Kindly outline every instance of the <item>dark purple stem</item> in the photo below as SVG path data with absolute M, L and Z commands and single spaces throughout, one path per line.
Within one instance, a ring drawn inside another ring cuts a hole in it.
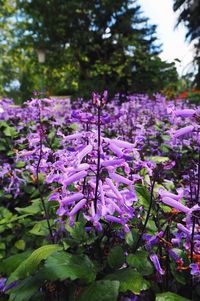
M 95 195 L 94 202 L 95 212 L 97 212 L 97 204 L 98 194 L 98 190 L 100 175 L 100 144 L 101 140 L 100 142 L 101 128 L 101 119 L 100 121 L 101 113 L 101 109 L 98 105 L 98 139 L 97 144 L 98 142 L 97 157 L 97 165 L 96 182 Z
M 54 243 L 54 239 L 53 234 L 50 223 L 49 218 L 49 216 L 46 208 L 45 203 L 43 196 L 43 194 L 39 181 L 39 177 L 40 165 L 42 158 L 42 147 L 43 143 L 42 138 L 42 125 L 41 118 L 40 107 L 39 109 L 39 113 L 40 135 L 39 153 L 39 157 L 36 168 L 36 171 L 37 185 L 40 197 L 40 198 L 45 215 L 45 220 L 46 218 L 48 228 L 52 242 Z
M 134 254 L 137 250 L 139 246 L 141 240 L 145 231 L 150 215 L 153 203 L 153 196 L 154 188 L 156 181 L 156 177 L 154 177 L 153 182 L 151 186 L 150 202 L 147 214 L 144 225 L 143 226 L 142 230 L 138 239 L 134 248 L 133 252 Z

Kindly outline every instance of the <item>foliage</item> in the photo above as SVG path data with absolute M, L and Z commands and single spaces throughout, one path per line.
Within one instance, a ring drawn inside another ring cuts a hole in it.
M 156 94 L 151 98 L 146 95 L 130 95 L 122 105 L 118 96 L 108 103 L 106 90 L 103 95 L 93 94 L 91 102 L 85 103 L 80 99 L 71 106 L 69 99 L 51 99 L 35 97 L 22 106 L 15 106 L 11 100 L 3 98 L 0 102 L 0 167 L 0 286 L 1 300 L 18 301 L 51 300 L 88 301 L 92 300 L 113 301 L 125 301 L 130 300 L 145 301 L 175 300 L 173 301 L 199 300 L 200 271 L 199 266 L 199 176 L 200 172 L 199 159 L 199 110 L 195 105 L 179 99 L 172 101 L 167 100 L 162 95 Z
M 200 13 L 199 15 L 200 7 L 200 2 L 197 0 L 192 1 L 192 0 L 187 1 L 185 0 L 174 0 L 174 11 L 177 11 L 179 14 L 178 19 L 178 23 L 183 22 L 187 27 L 188 31 L 186 35 L 186 36 L 190 41 L 194 41 L 195 45 L 196 53 L 194 57 L 194 61 L 196 62 L 197 68 L 197 73 L 195 79 L 195 83 L 197 88 L 200 88 Z
M 144 17 L 136 0 L 120 0 L 113 4 L 113 1 L 99 1 L 95 0 L 85 1 L 65 1 L 51 0 L 47 2 L 36 1 L 10 1 L 6 0 L 0 10 L 2 40 L 0 44 L 3 60 L 0 67 L 1 81 L 0 93 L 18 99 L 25 100 L 31 96 L 34 90 L 45 91 L 46 95 L 75 95 L 89 97 L 92 91 L 100 91 L 108 87 L 112 96 L 118 91 L 127 94 L 133 92 L 151 92 L 160 91 L 173 82 L 176 87 L 177 75 L 175 64 L 162 61 L 158 56 L 160 48 L 156 39 L 156 26 L 149 24 L 148 18 Z M 37 59 L 38 50 L 45 52 L 45 63 L 39 63 Z

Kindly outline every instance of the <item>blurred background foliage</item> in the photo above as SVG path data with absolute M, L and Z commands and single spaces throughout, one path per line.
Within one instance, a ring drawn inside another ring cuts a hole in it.
M 178 77 L 174 62 L 168 63 L 158 58 L 161 48 L 156 37 L 156 26 L 149 24 L 148 20 L 140 10 L 139 1 L 123 0 L 114 1 L 108 0 L 0 0 L 0 95 L 14 98 L 17 102 L 21 102 L 31 97 L 34 90 L 45 90 L 47 95 L 70 95 L 74 97 L 78 96 L 87 98 L 91 95 L 91 91 L 101 91 L 107 88 L 111 96 L 117 92 L 124 93 L 145 92 L 150 93 L 172 89 L 175 93 L 179 89 L 182 82 Z M 178 11 L 183 1 L 175 1 L 174 9 Z M 180 16 L 181 21 L 186 19 Z M 189 33 L 192 40 L 194 37 Z

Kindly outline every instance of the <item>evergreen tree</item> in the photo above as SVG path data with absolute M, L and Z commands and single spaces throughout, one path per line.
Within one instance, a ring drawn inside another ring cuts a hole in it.
M 177 81 L 177 75 L 174 64 L 167 64 L 158 58 L 160 47 L 156 40 L 156 27 L 148 24 L 148 19 L 144 17 L 136 0 L 120 0 L 116 1 L 106 0 L 25 0 L 17 0 L 17 8 L 20 12 L 16 33 L 18 46 L 26 51 L 32 49 L 29 54 L 32 58 L 32 68 L 37 74 L 38 64 L 36 58 L 36 53 L 32 50 L 43 49 L 46 53 L 46 63 L 40 68 L 45 85 L 51 93 L 68 93 L 72 94 L 77 91 L 78 95 L 89 96 L 92 90 L 102 90 L 108 88 L 111 93 L 119 92 L 150 92 L 163 89 L 169 80 Z M 21 80 L 28 77 L 24 75 Z
M 186 35 L 186 39 L 187 38 L 191 41 L 195 41 L 195 46 L 196 52 L 194 58 L 194 62 L 195 60 L 198 69 L 195 80 L 195 82 L 198 88 L 200 88 L 200 1 L 198 0 L 174 0 L 174 7 L 173 5 L 174 11 L 179 11 L 178 23 L 183 22 L 187 27 L 188 31 Z

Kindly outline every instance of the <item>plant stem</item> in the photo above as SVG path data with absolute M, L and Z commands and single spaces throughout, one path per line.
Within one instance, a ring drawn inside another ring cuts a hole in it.
M 98 143 L 97 154 L 97 165 L 96 182 L 95 195 L 94 200 L 94 204 L 95 212 L 97 212 L 97 204 L 98 194 L 98 190 L 100 174 L 100 146 L 101 140 L 100 142 L 101 130 L 101 119 L 100 121 L 101 114 L 101 110 L 99 105 L 98 108 L 98 135 L 97 140 L 98 138 L 97 145 Z
M 133 251 L 135 253 L 137 250 L 139 246 L 141 240 L 146 228 L 150 215 L 153 203 L 153 193 L 156 180 L 156 177 L 154 176 L 153 182 L 151 187 L 150 202 L 147 214 L 144 225 L 143 226 L 141 233 L 137 241 Z
M 43 151 L 42 150 L 43 141 L 42 140 L 42 126 L 41 117 L 40 106 L 39 109 L 39 114 L 40 134 L 39 133 L 40 137 L 39 152 L 39 157 L 36 168 L 36 172 L 37 186 L 39 192 L 40 198 L 44 212 L 47 225 L 52 242 L 53 243 L 54 243 L 54 239 L 53 234 L 50 223 L 49 218 L 49 217 L 43 196 L 43 192 L 40 186 L 39 179 L 40 163 L 41 163 Z

